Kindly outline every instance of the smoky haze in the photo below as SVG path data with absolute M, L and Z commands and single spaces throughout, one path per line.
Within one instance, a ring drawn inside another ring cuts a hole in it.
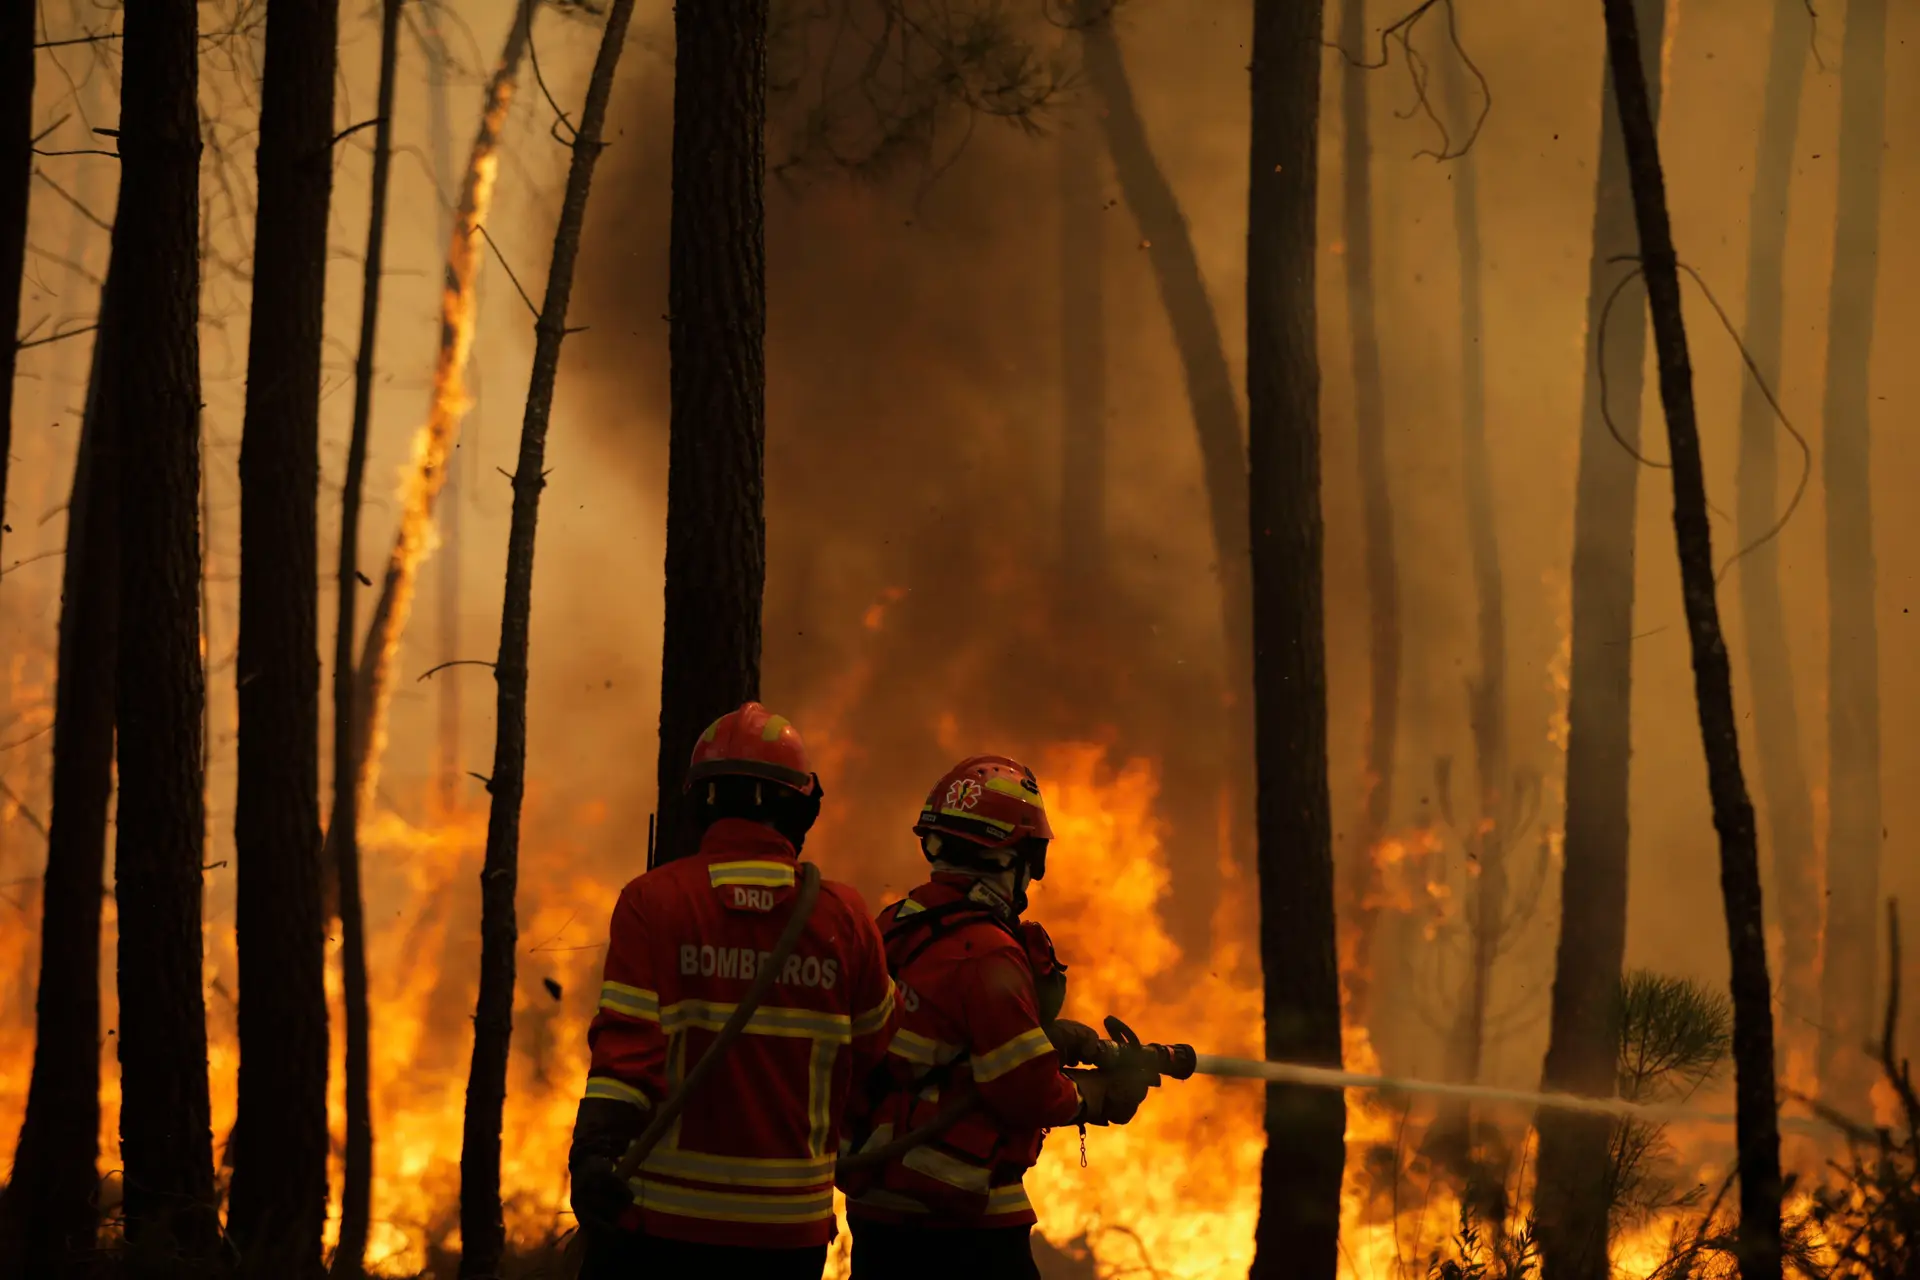
M 1160 762 L 1175 874 L 1211 878 L 1219 784 L 1246 766 L 1223 759 L 1220 604 L 1198 447 L 1150 255 L 1103 154 L 1100 222 L 1106 352 L 1105 577 L 1089 603 L 1090 566 L 1062 562 L 1062 206 L 1058 148 L 1101 145 L 1092 93 L 1075 82 L 1040 115 L 1044 138 L 982 120 L 951 168 L 910 167 L 878 184 L 830 175 L 768 192 L 768 575 L 763 695 L 796 717 L 826 761 L 827 806 L 817 854 L 871 892 L 908 887 L 920 866 L 908 828 L 927 783 L 958 754 L 1083 739 Z M 1399 58 L 1370 76 L 1378 295 L 1405 657 L 1393 832 L 1431 828 L 1458 865 L 1436 766 L 1453 762 L 1453 822 L 1471 822 L 1467 688 L 1477 652 L 1461 473 L 1459 287 L 1450 184 L 1460 163 L 1478 167 L 1485 251 L 1487 415 L 1508 621 L 1509 732 L 1515 768 L 1539 776 L 1545 800 L 1513 856 L 1528 867 L 1543 836 L 1557 853 L 1573 493 L 1603 47 L 1597 14 L 1461 15 L 1461 38 L 1491 87 L 1492 107 L 1464 162 L 1415 154 L 1438 144 Z M 1724 930 L 1664 471 L 1642 471 L 1636 647 L 1629 964 L 1725 982 Z M 610 154 L 590 236 L 578 362 L 595 454 L 632 481 L 635 502 L 658 520 L 665 465 L 665 249 L 670 81 L 655 74 L 618 100 L 629 142 Z M 1157 156 L 1183 204 L 1237 380 L 1243 372 L 1246 14 L 1140 1 L 1119 10 L 1119 37 Z M 1798 699 L 1814 783 L 1824 792 L 1825 606 L 1819 444 L 1842 13 L 1823 12 L 1805 95 L 1791 211 L 1782 407 L 1813 448 L 1812 482 L 1779 541 Z M 1662 58 L 1669 93 L 1662 129 L 1678 241 L 1737 323 L 1743 308 L 1746 215 L 1768 32 L 1729 5 L 1683 4 Z M 1917 374 L 1895 355 L 1920 331 L 1915 248 L 1897 232 L 1916 186 L 1913 15 L 1893 14 L 1874 392 L 1883 703 L 1892 710 L 1920 693 L 1897 655 L 1920 560 L 1920 527 L 1900 496 L 1920 463 L 1896 442 Z M 1322 343 L 1331 733 L 1336 828 L 1358 814 L 1367 617 L 1342 269 L 1338 55 L 1330 53 L 1322 127 Z M 1495 1072 L 1529 1078 L 1542 1050 L 1558 876 L 1498 972 Z M 1687 300 L 1713 505 L 1732 512 L 1740 357 L 1697 290 Z M 1425 993 L 1386 1046 L 1403 1069 L 1440 1069 L 1439 1020 L 1459 978 L 1420 953 L 1421 919 L 1448 906 L 1423 900 L 1390 965 Z M 1920 762 L 1887 715 L 1885 890 L 1920 901 L 1920 878 L 1900 834 L 1916 815 L 1897 781 Z M 1721 588 L 1741 705 L 1746 703 L 1735 567 Z M 1205 938 L 1204 893 L 1171 906 L 1188 949 Z M 1099 850 L 1060 850 L 1055 875 L 1102 876 Z M 1664 456 L 1664 431 L 1648 378 L 1646 454 Z M 1799 475 L 1799 453 L 1782 431 L 1782 505 Z M 1730 518 L 1715 520 L 1718 557 L 1738 550 Z M 1432 65 L 1449 55 L 1431 30 L 1416 43 Z M 1072 39 L 1040 31 L 1072 63 Z

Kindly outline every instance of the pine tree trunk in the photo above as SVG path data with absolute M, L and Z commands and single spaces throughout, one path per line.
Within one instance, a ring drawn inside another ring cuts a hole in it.
M 363 292 L 355 376 L 355 398 L 346 465 L 337 566 L 337 615 L 333 674 L 333 794 L 324 857 L 333 870 L 333 888 L 341 932 L 342 993 L 345 1021 L 345 1141 L 340 1227 L 330 1273 L 351 1280 L 362 1275 L 370 1220 L 373 1155 L 367 966 L 358 843 L 359 805 L 357 735 L 364 731 L 355 700 L 354 647 L 358 585 L 358 537 L 373 383 L 391 151 L 400 0 L 384 0 L 370 214 L 363 268 Z
M 66 555 L 63 566 L 51 790 L 33 1062 L 25 1113 L 10 1180 L 0 1195 L 0 1276 L 60 1276 L 72 1255 L 92 1249 L 95 1241 L 100 1074 L 100 940 L 109 800 L 112 788 L 119 595 L 119 452 L 116 399 L 109 386 L 119 368 L 111 260 L 100 313 L 67 519 Z
M 1113 0 L 1080 0 L 1077 15 L 1086 72 L 1099 100 L 1105 139 L 1123 197 L 1141 233 L 1181 364 L 1207 491 L 1222 608 L 1223 660 L 1222 702 L 1229 708 L 1222 742 L 1171 767 L 1166 793 L 1211 797 L 1223 784 L 1227 789 L 1229 846 L 1244 847 L 1246 769 L 1253 752 L 1246 693 L 1251 689 L 1251 585 L 1247 536 L 1247 455 L 1239 407 L 1219 325 L 1184 211 L 1154 152 L 1134 94 L 1112 18 Z M 1176 927 L 1194 932 L 1182 942 L 1196 954 L 1205 949 L 1218 894 L 1217 859 L 1203 856 L 1188 860 L 1174 886 Z M 1215 840 L 1218 818 L 1209 805 L 1192 827 L 1196 844 Z
M 758 694 L 764 576 L 765 289 L 763 200 L 767 0 L 737 0 L 733 5 L 680 5 L 676 11 L 676 59 L 669 265 L 670 437 L 656 860 L 665 862 L 691 850 L 693 834 L 678 822 L 685 766 L 697 736 L 716 718 Z
M 1875 606 L 1876 577 L 1871 500 L 1870 371 L 1880 232 L 1881 168 L 1885 134 L 1886 0 L 1851 0 L 1846 11 L 1834 267 L 1830 288 L 1823 470 L 1826 489 L 1828 598 L 1830 622 L 1828 729 L 1830 761 L 1826 951 L 1822 973 L 1821 1090 L 1827 1101 L 1862 1112 L 1875 1076 L 1866 1050 L 1875 1032 L 1880 853 L 1883 840 L 1880 788 L 1879 656 Z
M 1508 866 L 1513 817 L 1508 739 L 1504 600 L 1490 459 L 1486 435 L 1483 271 L 1475 155 L 1471 148 L 1450 163 L 1460 270 L 1461 416 L 1465 514 L 1477 607 L 1478 673 L 1468 684 L 1469 714 L 1478 783 L 1477 820 L 1466 844 L 1478 870 L 1470 909 L 1471 955 L 1469 995 L 1460 1029 L 1456 1078 L 1475 1083 L 1481 1076 L 1494 969 L 1507 935 Z M 1463 137 L 1469 115 L 1463 66 L 1450 58 L 1441 72 L 1450 120 Z
M 117 377 L 110 382 L 124 429 L 120 493 L 120 619 L 117 689 L 119 783 L 114 871 L 118 910 L 119 1047 L 126 1231 L 131 1274 L 159 1274 L 176 1254 L 194 1263 L 217 1256 L 219 1227 L 214 1200 L 202 959 L 202 900 L 205 827 L 202 754 L 204 688 L 200 649 L 198 231 L 197 7 L 193 0 L 154 0 L 125 10 L 119 194 L 113 271 L 124 322 Z
M 1628 283 L 1606 309 L 1631 269 L 1617 260 L 1638 250 L 1626 158 L 1609 63 L 1604 70 L 1586 326 L 1586 361 L 1575 507 L 1571 586 L 1571 648 L 1561 909 L 1542 1088 L 1602 1096 L 1614 1092 L 1619 1052 L 1615 1008 L 1624 957 L 1627 918 L 1633 629 L 1639 465 L 1624 444 L 1639 448 L 1646 328 L 1642 287 Z M 1608 1280 L 1608 1122 L 1550 1110 L 1537 1117 L 1539 1140 L 1536 1214 L 1544 1280 Z M 1635 0 L 1646 49 L 1657 51 L 1664 26 L 1666 0 Z
M 1373 848 L 1387 833 L 1397 741 L 1398 701 L 1402 662 L 1397 561 L 1387 468 L 1382 363 L 1374 297 L 1372 212 L 1367 82 L 1370 70 L 1344 63 L 1342 81 L 1344 262 L 1351 331 L 1351 358 L 1355 389 L 1354 413 L 1360 472 L 1369 614 L 1369 701 L 1364 753 L 1364 799 L 1361 825 L 1353 842 L 1353 961 L 1347 973 L 1349 1018 L 1356 1026 L 1366 1026 L 1372 1011 L 1373 958 L 1381 883 Z M 1366 33 L 1364 0 L 1347 0 L 1342 9 L 1341 46 L 1352 54 L 1364 47 Z
M 1817 982 L 1821 903 L 1819 854 L 1815 844 L 1812 799 L 1802 747 L 1786 616 L 1781 596 L 1779 543 L 1767 536 L 1779 517 L 1778 442 L 1785 434 L 1759 384 L 1742 371 L 1737 536 L 1744 553 L 1737 570 L 1752 700 L 1752 741 L 1758 753 L 1782 943 L 1780 985 L 1781 1051 L 1806 1043 L 1819 1015 Z M 1750 208 L 1744 347 L 1768 386 L 1779 389 L 1784 322 L 1784 277 L 1789 198 L 1802 83 L 1813 31 L 1805 0 L 1775 0 L 1764 106 Z
M 1256 0 L 1254 12 L 1248 275 L 1248 375 L 1255 713 L 1261 934 L 1267 1055 L 1277 1059 L 1338 1066 L 1342 1047 L 1336 948 L 1327 744 L 1315 260 L 1322 5 L 1316 0 Z M 1332 1280 L 1336 1271 L 1346 1103 L 1339 1092 L 1269 1084 L 1260 1207 L 1256 1230 L 1255 1280 Z
M 12 437 L 12 406 L 28 224 L 32 168 L 36 20 L 38 8 L 27 0 L 8 0 L 0 14 L 0 83 L 0 527 L 3 523 Z
M 482 882 L 482 947 L 473 1054 L 466 1097 L 461 1162 L 461 1278 L 498 1276 L 505 1240 L 500 1191 L 501 1130 L 511 1042 L 517 936 L 515 901 L 521 811 L 525 785 L 529 635 L 536 526 L 545 469 L 545 448 L 560 354 L 594 166 L 603 147 L 602 132 L 616 68 L 632 14 L 634 0 L 614 0 L 582 110 L 555 241 L 546 294 L 536 329 L 536 344 L 513 490 L 500 645 L 495 670 L 498 691 L 496 750 L 489 788 L 492 798 Z
M 1609 54 L 1633 197 L 1671 458 L 1676 538 L 1713 818 L 1720 845 L 1721 880 L 1730 952 L 1740 1216 L 1736 1248 L 1743 1280 L 1778 1280 L 1781 1276 L 1781 1181 L 1773 1048 L 1772 1001 L 1765 943 L 1755 821 L 1741 766 L 1729 660 L 1719 622 L 1709 518 L 1675 251 L 1670 227 L 1654 117 L 1632 0 L 1604 0 Z
M 402 495 L 402 513 L 355 676 L 354 737 L 356 787 L 361 808 L 372 803 L 386 736 L 386 721 L 401 642 L 409 621 L 421 562 L 429 552 L 434 514 L 468 405 L 463 381 L 477 321 L 477 285 L 486 250 L 483 236 L 497 171 L 497 152 L 529 41 L 536 0 L 525 0 L 518 11 L 484 95 L 481 121 L 470 152 L 448 248 L 447 287 L 443 290 L 440 335 L 428 421 L 416 435 L 413 469 Z
M 293 1280 L 320 1274 L 329 1146 L 326 1090 L 329 1053 L 320 867 L 317 552 L 319 405 L 330 197 L 338 0 L 281 0 L 267 16 L 258 153 L 258 197 L 247 387 L 241 454 L 240 623 L 236 674 L 238 733 L 235 841 L 237 864 L 236 935 L 240 971 L 238 1112 L 229 1155 L 233 1169 L 228 1227 L 246 1276 Z

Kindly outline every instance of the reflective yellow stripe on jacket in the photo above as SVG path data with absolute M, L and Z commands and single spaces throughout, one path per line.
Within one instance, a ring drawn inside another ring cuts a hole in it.
M 787 1195 L 765 1192 L 744 1195 L 685 1187 L 657 1181 L 644 1175 L 632 1181 L 637 1203 L 645 1210 L 691 1218 L 749 1223 L 805 1223 L 831 1217 L 833 1210 L 832 1188 Z
M 986 1083 L 1005 1075 L 1053 1049 L 1043 1029 L 1037 1026 L 987 1052 L 976 1056 L 973 1061 L 973 1077 L 977 1083 Z

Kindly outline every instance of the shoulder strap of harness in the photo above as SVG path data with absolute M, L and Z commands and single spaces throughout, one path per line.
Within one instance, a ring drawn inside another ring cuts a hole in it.
M 908 966 L 936 942 L 954 932 L 964 924 L 979 921 L 990 923 L 1019 943 L 1021 937 L 991 908 L 966 897 L 904 915 L 896 914 L 883 931 L 883 940 L 889 949 L 889 968 L 896 981 Z M 926 929 L 926 936 L 918 940 L 904 956 L 895 961 L 891 958 L 891 944 L 922 929 Z

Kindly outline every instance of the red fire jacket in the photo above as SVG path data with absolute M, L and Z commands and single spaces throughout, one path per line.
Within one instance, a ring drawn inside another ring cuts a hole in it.
M 880 914 L 904 1017 L 885 1058 L 885 1082 L 856 1101 L 860 1149 L 874 1149 L 927 1123 L 972 1092 L 980 1104 L 951 1128 L 878 1171 L 843 1181 L 851 1217 L 947 1229 L 1016 1226 L 1037 1220 L 1022 1184 L 1024 1172 L 1037 1161 L 1046 1129 L 1073 1122 L 1082 1100 L 1042 1028 L 1032 963 L 1021 938 L 986 914 L 952 908 L 967 901 L 974 882 L 941 873 Z M 898 924 L 927 911 L 936 924 L 904 930 Z
M 855 889 L 829 881 L 792 956 L 740 1038 L 649 1157 L 632 1185 L 637 1203 L 624 1224 L 664 1238 L 765 1248 L 812 1247 L 833 1239 L 833 1168 L 848 1090 L 879 1063 L 899 1018 L 879 934 Z M 623 1101 L 646 1110 L 673 1089 L 708 1047 L 775 946 L 788 914 L 781 906 L 795 895 L 796 859 L 792 845 L 765 825 L 724 819 L 711 825 L 696 855 L 666 864 L 626 885 L 615 908 L 600 1007 L 588 1033 L 593 1058 L 585 1096 Z

